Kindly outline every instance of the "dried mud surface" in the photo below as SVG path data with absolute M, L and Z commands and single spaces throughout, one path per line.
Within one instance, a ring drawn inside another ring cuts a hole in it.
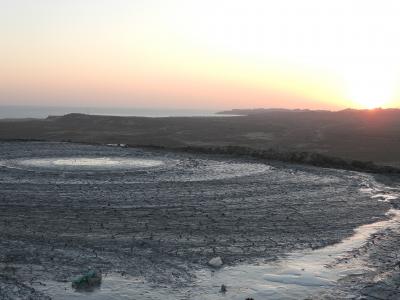
M 193 280 L 194 270 L 205 267 L 210 257 L 221 256 L 228 265 L 260 259 L 273 260 L 285 253 L 300 249 L 324 247 L 351 235 L 357 226 L 385 218 L 385 212 L 394 204 L 371 198 L 360 190 L 369 186 L 373 176 L 342 170 L 332 170 L 274 163 L 268 165 L 252 160 L 235 160 L 220 156 L 204 156 L 155 151 L 62 143 L 6 142 L 0 144 L 0 299 L 44 299 L 48 297 L 33 287 L 48 281 L 67 281 L 89 268 L 100 269 L 104 272 L 117 272 L 142 277 L 153 284 L 169 286 L 173 288 L 184 286 Z M 163 163 L 152 166 L 126 168 L 72 168 L 54 167 L 54 160 L 100 157 L 153 160 Z M 377 249 L 368 253 L 368 262 L 385 268 L 374 253 L 394 248 L 400 232 L 391 232 L 388 239 L 382 238 Z M 26 163 L 25 159 L 51 160 L 53 164 Z M 343 290 L 350 290 L 352 285 L 343 283 Z
M 378 231 L 368 238 L 365 244 L 359 248 L 351 251 L 336 261 L 333 267 L 345 268 L 349 266 L 359 266 L 362 271 L 354 274 L 350 274 L 340 279 L 334 289 L 328 292 L 328 295 L 322 299 L 349 299 L 372 300 L 395 300 L 400 299 L 400 255 L 399 251 L 400 239 L 400 223 L 398 219 L 389 226 Z M 381 191 L 383 196 L 390 194 L 400 195 L 399 181 L 378 177 L 383 184 Z M 398 213 L 400 208 L 400 198 L 394 198 L 389 201 L 396 212 Z

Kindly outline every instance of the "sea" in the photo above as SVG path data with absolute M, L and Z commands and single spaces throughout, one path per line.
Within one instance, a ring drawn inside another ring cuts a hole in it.
M 215 116 L 230 116 L 228 115 L 218 115 L 215 110 L 178 109 L 160 108 L 145 108 L 123 107 L 72 107 L 50 106 L 0 106 L 0 119 L 31 118 L 46 118 L 49 116 L 60 116 L 72 113 L 78 113 L 94 115 L 126 116 L 158 117 L 189 117 L 196 116 L 200 117 Z

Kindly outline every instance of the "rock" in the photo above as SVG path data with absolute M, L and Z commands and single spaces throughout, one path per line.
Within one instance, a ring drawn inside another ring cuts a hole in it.
M 226 293 L 227 289 L 225 285 L 223 284 L 222 283 L 220 290 L 221 293 Z
M 210 266 L 215 268 L 219 268 L 223 265 L 223 261 L 222 261 L 221 257 L 215 257 L 211 259 L 208 263 Z

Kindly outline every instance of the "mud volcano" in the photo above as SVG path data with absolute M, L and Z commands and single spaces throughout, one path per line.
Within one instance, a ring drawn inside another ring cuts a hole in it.
M 0 292 L 6 296 L 25 298 L 42 298 L 48 295 L 57 298 L 86 297 L 93 299 L 127 298 L 150 299 L 194 299 L 198 292 L 196 281 L 201 273 L 208 269 L 207 263 L 212 257 L 221 256 L 226 266 L 231 266 L 272 261 L 287 253 L 304 249 L 317 249 L 351 236 L 355 227 L 384 218 L 391 205 L 361 191 L 375 184 L 371 176 L 352 172 L 236 159 L 227 157 L 193 155 L 152 150 L 56 143 L 16 142 L 0 144 Z M 95 294 L 82 295 L 67 289 L 72 278 L 89 269 L 101 270 L 104 275 L 103 287 Z M 214 285 L 200 288 L 208 293 L 201 299 L 219 299 L 219 282 Z M 227 297 L 240 299 L 252 296 L 251 290 L 231 295 L 228 285 Z M 121 291 L 121 286 L 131 285 L 130 294 Z
M 5 162 L 5 166 L 11 166 L 23 168 L 37 168 L 52 169 L 62 171 L 87 171 L 94 170 L 92 171 L 103 170 L 126 170 L 158 166 L 163 164 L 162 161 L 146 159 L 128 159 L 109 157 L 67 157 L 63 158 L 54 158 L 24 159 L 13 161 Z

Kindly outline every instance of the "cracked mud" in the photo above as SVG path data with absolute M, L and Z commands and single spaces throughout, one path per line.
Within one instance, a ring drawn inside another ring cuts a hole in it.
M 387 219 L 386 213 L 398 200 L 384 201 L 361 191 L 369 188 L 374 181 L 373 176 L 352 172 L 290 165 L 214 156 L 174 153 L 161 151 L 59 143 L 16 143 L 0 143 L 0 299 L 45 299 L 56 295 L 54 291 L 69 284 L 72 278 L 90 268 L 100 269 L 112 281 L 115 273 L 136 283 L 135 295 L 141 299 L 169 299 L 166 295 L 175 295 L 171 299 L 191 299 L 198 272 L 207 269 L 207 261 L 216 256 L 222 257 L 226 267 L 259 261 L 271 262 L 287 253 L 309 249 L 316 249 L 336 243 L 352 235 L 355 228 L 364 224 Z M 343 293 L 373 294 L 374 287 L 364 275 L 354 283 L 344 280 L 339 283 Z M 378 262 L 379 249 L 394 247 L 396 232 L 391 229 L 390 238 L 382 238 L 376 249 L 366 252 L 367 264 L 378 264 L 384 273 L 386 267 Z M 116 284 L 120 287 L 127 282 L 119 280 Z M 70 291 L 64 291 L 68 297 L 75 295 Z M 101 300 L 101 290 L 94 299 Z M 218 293 L 219 287 L 209 287 Z

